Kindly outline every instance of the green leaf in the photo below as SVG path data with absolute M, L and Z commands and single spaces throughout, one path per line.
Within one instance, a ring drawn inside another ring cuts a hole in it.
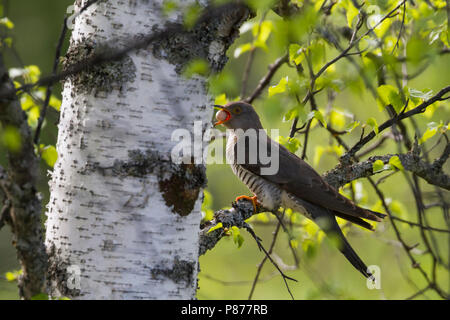
M 381 101 L 382 107 L 384 107 L 388 104 L 391 104 L 397 113 L 401 111 L 404 106 L 400 95 L 397 89 L 391 85 L 383 85 L 377 88 L 377 92 Z
M 327 128 L 327 124 L 324 118 L 322 113 L 318 110 L 314 110 L 314 118 L 315 118 L 326 128 Z
M 41 74 L 41 72 L 38 66 L 34 65 L 30 65 L 25 67 L 26 72 L 26 76 L 30 78 L 28 79 L 32 82 L 34 82 L 38 81 Z
M 438 130 L 439 129 L 443 127 L 443 123 L 441 123 L 431 122 L 427 124 L 427 129 L 419 140 L 419 144 L 421 144 L 425 142 L 436 134 Z M 444 129 L 445 132 L 447 129 L 447 125 Z
M 234 243 L 238 246 L 239 249 L 241 247 L 244 241 L 244 239 L 242 235 L 241 235 L 238 227 L 234 226 L 233 226 L 231 230 L 232 231 L 233 239 Z
M 349 3 L 346 13 L 346 16 L 349 29 L 350 28 L 352 28 L 352 22 L 357 15 L 359 14 L 359 10 L 351 3 Z
M 253 47 L 254 46 L 250 43 L 246 43 L 237 47 L 234 52 L 234 58 L 237 58 L 242 54 L 246 52 L 251 50 Z
M 44 147 L 41 144 L 41 154 L 42 158 L 49 166 L 53 168 L 54 165 L 57 160 L 58 156 L 57 152 L 55 147 L 51 145 Z
M 301 141 L 296 138 L 292 138 L 280 136 L 278 136 L 276 140 L 279 143 L 285 147 L 291 152 L 294 153 L 298 150 L 301 145 Z
M 14 28 L 14 26 L 13 22 L 10 21 L 9 18 L 5 17 L 0 19 L 0 24 L 4 25 L 6 28 L 10 29 Z
M 62 103 L 61 100 L 52 95 L 50 98 L 49 103 L 49 105 L 55 109 L 55 110 L 60 111 L 61 103 Z
M 260 24 L 255 24 L 252 29 L 253 34 L 256 38 L 255 42 L 254 40 L 254 45 L 258 47 L 261 47 L 265 49 L 267 48 L 266 44 L 265 44 L 267 40 L 270 35 L 273 28 L 273 26 L 272 22 L 267 20 L 268 21 L 264 21 Z
M 225 70 L 219 73 L 214 74 L 210 75 L 209 80 L 209 90 L 212 95 L 216 95 L 221 94 L 224 92 L 235 92 L 239 90 L 238 86 L 238 82 L 230 72 Z
M 313 241 L 309 239 L 305 239 L 302 243 L 302 248 L 305 252 L 308 259 L 313 259 L 317 254 L 317 244 Z
M 203 216 L 202 221 L 208 221 L 212 220 L 214 215 L 214 211 L 211 209 L 212 203 L 212 196 L 210 192 L 209 193 L 206 189 L 204 190 L 203 191 L 203 202 L 201 207 L 201 211 Z
M 195 75 L 197 75 L 206 76 L 209 72 L 209 65 L 205 60 L 201 59 L 194 59 L 187 65 L 183 73 L 184 77 L 190 78 Z
M 276 94 L 282 93 L 286 91 L 286 89 L 288 81 L 288 76 L 281 78 L 278 84 L 270 87 L 268 89 L 268 96 L 270 97 Z
M 289 60 L 292 61 L 297 65 L 299 65 L 303 60 L 305 56 L 304 55 L 304 48 L 297 44 L 291 44 L 289 47 Z
M 432 47 L 424 40 L 426 39 L 420 39 L 422 38 L 416 36 L 408 40 L 406 47 L 406 56 L 408 57 L 408 61 L 416 65 L 422 62 L 424 62 L 422 61 L 428 57 L 426 56 L 432 54 Z
M 215 100 L 214 104 L 217 105 L 223 106 L 227 104 L 228 100 L 227 101 L 226 94 L 224 93 L 222 94 L 221 94 L 215 97 Z
M 286 113 L 283 117 L 283 122 L 287 122 L 292 120 L 299 115 L 299 111 L 298 106 L 296 106 L 287 111 Z
M 185 28 L 189 30 L 193 28 L 195 25 L 197 21 L 200 16 L 202 8 L 197 4 L 195 3 L 190 5 L 189 5 L 187 9 L 184 10 L 184 24 Z
M 165 0 L 163 3 L 163 5 L 162 10 L 164 15 L 167 16 L 178 8 L 178 5 L 176 1 L 169 0 Z
M 366 124 L 372 127 L 376 135 L 380 134 L 379 133 L 379 130 L 377 122 L 375 118 L 371 117 L 372 118 L 367 119 Z
M 12 272 L 6 272 L 5 275 L 6 280 L 12 282 L 10 281 L 15 281 L 16 279 L 16 278 Z
M 219 223 L 209 229 L 207 233 L 209 233 L 213 231 L 218 229 L 223 228 L 223 225 L 220 221 Z
M 389 207 L 394 214 L 401 218 L 406 219 L 408 215 L 407 212 L 408 212 L 406 208 L 401 202 L 397 200 L 393 200 L 389 205 Z
M 335 109 L 331 110 L 331 111 L 329 115 L 330 122 L 333 127 L 339 129 L 344 127 L 346 122 L 346 118 L 344 113 Z
M 351 133 L 353 130 L 354 129 L 360 125 L 360 122 L 359 121 L 355 121 L 351 123 L 346 126 L 344 130 L 349 133 Z
M 18 279 L 23 272 L 21 268 L 20 270 L 16 270 L 8 272 L 5 273 L 5 276 L 6 280 L 10 282 L 18 280 Z
M 299 244 L 298 240 L 294 239 L 291 239 L 290 242 L 290 244 L 293 249 L 297 249 L 298 248 L 298 244 Z
M 381 160 L 377 160 L 373 163 L 372 167 L 373 173 L 383 170 L 384 170 L 384 162 Z
M 31 296 L 31 300 L 49 300 L 49 296 L 45 293 L 40 293 L 36 295 L 35 294 L 32 298 Z
M 389 159 L 389 163 L 391 166 L 396 168 L 400 170 L 404 170 L 404 168 L 398 156 L 394 156 Z
M 319 164 L 320 160 L 324 153 L 332 154 L 336 154 L 339 158 L 344 153 L 345 149 L 341 146 L 334 145 L 325 147 L 318 145 L 320 146 L 316 146 L 313 161 L 314 166 L 316 166 Z
M 10 37 L 5 37 L 3 40 L 7 47 L 11 48 L 12 47 L 13 39 Z
M 8 126 L 3 130 L 2 135 L 2 141 L 3 143 L 9 151 L 14 152 L 19 152 L 21 149 L 22 144 L 21 137 L 19 130 L 15 127 L 11 126 Z
M 321 65 L 325 62 L 326 52 L 326 46 L 324 41 L 322 40 L 316 40 L 318 41 L 313 41 L 313 42 L 308 48 L 308 54 L 311 58 L 311 61 L 313 66 L 313 70 L 318 70 L 323 66 Z

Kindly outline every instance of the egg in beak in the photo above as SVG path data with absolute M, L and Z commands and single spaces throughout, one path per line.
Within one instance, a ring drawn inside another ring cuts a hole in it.
M 231 119 L 231 113 L 228 111 L 224 109 L 224 107 L 216 105 L 214 107 L 219 109 L 219 110 L 216 114 L 216 118 L 217 122 L 213 125 L 216 126 L 222 124 Z

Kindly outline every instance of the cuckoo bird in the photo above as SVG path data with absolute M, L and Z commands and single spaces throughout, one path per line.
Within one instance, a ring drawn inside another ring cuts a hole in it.
M 336 216 L 349 221 L 369 230 L 373 230 L 373 226 L 363 219 L 375 221 L 381 221 L 386 215 L 360 207 L 342 195 L 325 181 L 311 166 L 281 145 L 269 138 L 264 131 L 259 118 L 252 105 L 240 101 L 230 103 L 224 106 L 214 106 L 220 109 L 216 114 L 217 121 L 215 125 L 221 124 L 230 129 L 227 141 L 226 152 L 227 161 L 231 166 L 233 172 L 253 193 L 254 197 L 243 196 L 237 197 L 236 201 L 245 198 L 252 201 L 255 207 L 261 205 L 269 210 L 277 210 L 281 207 L 290 208 L 294 211 L 299 212 L 316 223 L 323 231 L 337 243 L 339 249 L 354 267 L 362 273 L 365 277 L 373 279 L 366 266 L 353 249 L 343 234 L 336 220 Z M 270 158 L 279 162 L 276 172 L 268 172 L 268 163 L 262 163 L 261 150 L 278 159 Z M 253 130 L 257 131 L 256 140 L 249 139 L 253 136 L 246 133 Z

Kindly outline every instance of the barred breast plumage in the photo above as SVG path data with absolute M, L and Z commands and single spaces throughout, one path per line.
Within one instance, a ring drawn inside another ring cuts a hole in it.
M 230 165 L 233 172 L 258 198 L 258 201 L 266 208 L 272 210 L 278 209 L 282 204 L 282 190 L 275 184 L 247 170 L 237 163 L 234 156 L 234 147 L 237 142 L 237 136 L 232 134 L 227 141 L 226 154 L 227 160 Z

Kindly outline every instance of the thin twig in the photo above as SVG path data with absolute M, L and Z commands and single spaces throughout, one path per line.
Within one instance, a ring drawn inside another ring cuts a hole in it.
M 275 62 L 270 65 L 269 65 L 267 74 L 260 80 L 257 86 L 253 92 L 250 96 L 244 99 L 244 101 L 251 104 L 256 98 L 260 96 L 265 87 L 269 84 L 272 78 L 276 72 L 282 65 L 288 61 L 288 53 L 286 53 L 286 54 L 278 58 Z
M 241 87 L 241 98 L 245 97 L 247 90 L 247 86 L 250 73 L 254 59 L 256 50 L 256 46 L 254 46 L 254 41 L 253 41 L 251 50 L 250 51 L 249 56 L 247 60 L 243 75 Z M 260 20 L 258 25 L 258 29 L 257 33 L 255 37 L 258 38 L 261 32 L 261 25 L 263 22 L 266 16 L 268 11 L 266 10 L 263 14 Z
M 426 101 L 422 103 L 418 106 L 404 113 L 390 119 L 381 124 L 378 129 L 379 133 L 392 126 L 398 122 L 402 120 L 410 117 L 424 112 L 428 106 L 436 102 L 448 99 L 450 97 L 444 97 L 444 95 L 450 92 L 450 86 L 447 86 L 439 91 L 436 95 Z M 373 131 L 364 137 L 349 150 L 342 158 L 345 161 L 351 157 L 365 145 L 374 138 L 377 134 Z
M 297 280 L 286 275 L 284 273 L 278 265 L 272 258 L 267 250 L 265 249 L 260 240 L 255 233 L 251 227 L 247 224 L 245 224 L 245 228 L 255 240 L 260 250 L 262 250 L 270 261 L 280 273 L 282 277 L 286 287 L 293 301 L 294 299 L 293 295 L 286 280 L 289 280 L 297 282 Z
M 263 267 L 268 258 L 267 259 L 267 254 L 260 263 L 259 263 L 256 274 L 253 280 L 252 284 L 248 298 L 248 300 L 251 300 L 252 298 L 261 273 Z M 269 249 L 269 255 L 272 254 L 275 243 L 280 229 L 281 224 L 282 223 L 278 222 L 274 232 L 272 242 Z

